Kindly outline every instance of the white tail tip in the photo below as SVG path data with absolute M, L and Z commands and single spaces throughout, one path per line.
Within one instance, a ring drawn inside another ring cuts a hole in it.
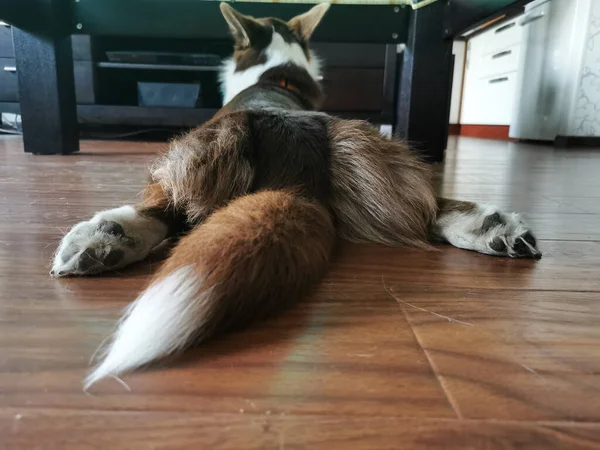
M 204 304 L 211 291 L 199 295 L 202 281 L 190 265 L 177 270 L 166 277 L 154 283 L 129 306 L 119 324 L 112 340 L 104 353 L 104 359 L 90 374 L 84 381 L 84 391 L 101 379 L 108 377 L 114 377 L 166 356 L 187 345 L 194 333 L 203 322 L 203 317 L 198 317 L 199 313 L 198 306 Z

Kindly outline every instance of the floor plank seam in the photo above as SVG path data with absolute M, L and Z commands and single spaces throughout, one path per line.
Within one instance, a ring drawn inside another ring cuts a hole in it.
M 451 408 L 452 408 L 458 419 L 462 420 L 464 418 L 456 401 L 451 394 L 446 388 L 439 372 L 437 366 L 425 348 L 424 348 L 421 340 L 415 331 L 405 309 L 393 293 L 386 285 L 382 274 L 382 284 L 387 293 L 395 300 L 403 315 L 407 324 L 408 324 L 413 335 L 419 347 L 425 356 L 434 375 Z
M 600 427 L 600 422 L 596 421 L 542 420 L 516 420 L 485 418 L 461 418 L 409 416 L 399 415 L 373 415 L 365 416 L 348 414 L 334 415 L 324 413 L 278 414 L 272 411 L 268 416 L 287 418 L 293 417 L 310 419 L 315 418 L 324 418 L 332 420 L 352 420 L 356 419 L 372 421 L 383 420 L 399 420 L 420 422 L 449 423 L 459 422 L 465 424 L 491 424 L 512 426 L 516 425 L 554 427 L 595 428 Z M 147 409 L 143 410 L 135 409 L 108 409 L 88 408 L 28 407 L 22 408 L 13 406 L 2 409 L 3 415 L 19 415 L 23 418 L 27 418 L 27 413 L 40 414 L 49 414 L 55 412 L 79 414 L 86 413 L 91 413 L 111 415 L 117 414 L 122 415 L 166 415 L 190 417 L 195 416 L 217 417 L 238 416 L 242 413 L 234 411 L 229 412 L 201 411 Z M 265 416 L 265 411 L 245 411 L 243 416 Z

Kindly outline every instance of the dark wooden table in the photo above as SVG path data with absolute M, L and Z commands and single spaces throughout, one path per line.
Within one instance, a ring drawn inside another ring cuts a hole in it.
M 24 134 L 25 152 L 39 154 L 69 154 L 79 150 L 79 142 L 74 85 L 72 50 L 69 39 L 72 34 L 83 33 L 95 36 L 123 36 L 208 39 L 226 39 L 228 31 L 220 15 L 218 2 L 193 0 L 0 0 L 0 18 L 14 25 L 13 36 L 18 73 L 20 105 Z M 447 142 L 452 66 L 452 40 L 463 32 L 495 17 L 522 7 L 528 0 L 440 0 L 430 5 L 414 10 L 408 6 L 378 5 L 333 5 L 313 39 L 323 42 L 373 42 L 391 44 L 406 44 L 403 60 L 396 63 L 402 69 L 397 85 L 389 87 L 394 105 L 394 125 L 397 132 L 419 148 L 430 161 L 442 161 Z M 235 4 L 241 12 L 257 16 L 291 17 L 306 10 L 307 4 L 242 3 Z

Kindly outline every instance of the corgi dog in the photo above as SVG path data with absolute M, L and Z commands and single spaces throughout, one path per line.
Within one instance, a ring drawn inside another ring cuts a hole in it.
M 343 120 L 317 111 L 323 100 L 320 78 L 320 61 L 309 48 L 310 37 L 330 6 L 323 3 L 288 21 L 244 16 L 225 2 L 220 7 L 235 42 L 233 56 L 223 64 L 221 78 L 224 106 L 209 122 L 170 143 L 170 149 L 151 166 L 150 179 L 140 203 L 99 212 L 89 220 L 75 225 L 63 238 L 55 254 L 51 275 L 55 277 L 94 274 L 124 267 L 147 257 L 151 250 L 167 238 L 180 237 L 171 254 L 135 301 L 127 308 L 99 362 L 85 381 L 85 388 L 105 377 L 114 377 L 174 353 L 213 336 L 275 314 L 303 297 L 326 273 L 336 239 L 429 249 L 433 240 L 494 256 L 541 258 L 534 235 L 518 215 L 474 203 L 436 198 L 427 165 L 419 161 L 402 141 L 383 137 L 376 128 L 363 121 Z

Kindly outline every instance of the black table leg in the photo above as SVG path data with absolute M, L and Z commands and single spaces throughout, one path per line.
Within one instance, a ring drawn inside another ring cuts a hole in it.
M 397 105 L 396 131 L 421 153 L 424 158 L 430 161 L 442 161 L 447 144 L 448 136 L 452 66 L 452 40 L 444 37 L 444 25 L 445 1 L 440 1 L 412 12 L 410 20 L 408 38 L 404 54 Z
M 25 152 L 37 154 L 68 154 L 79 151 L 79 143 L 75 94 L 72 50 L 70 36 L 50 37 L 32 34 L 13 27 L 13 35 L 19 90 L 19 96 Z

